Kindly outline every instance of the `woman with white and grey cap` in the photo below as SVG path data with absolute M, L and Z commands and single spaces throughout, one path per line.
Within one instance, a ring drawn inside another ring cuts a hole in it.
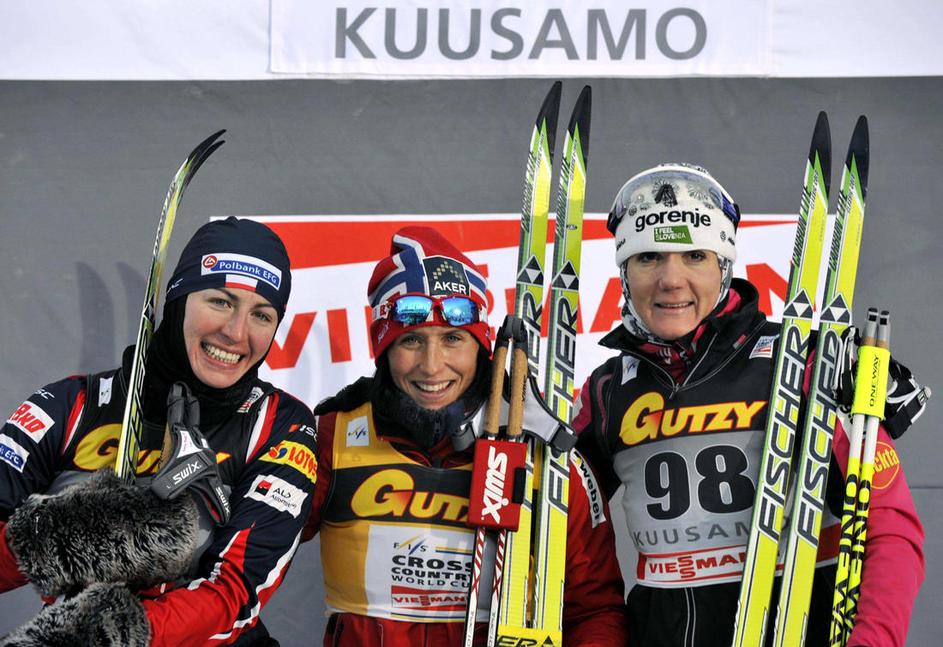
M 628 597 L 631 644 L 648 646 L 731 645 L 768 409 L 774 345 L 782 328 L 759 311 L 757 288 L 733 275 L 740 210 L 728 193 L 705 169 L 687 164 L 662 164 L 632 177 L 618 192 L 607 225 L 615 237 L 616 259 L 625 299 L 621 324 L 599 343 L 620 352 L 593 372 L 582 389 L 574 425 L 580 435 L 579 448 L 594 464 L 610 497 L 623 484 L 622 498 L 629 534 L 638 553 L 637 582 Z M 874 490 L 859 612 L 849 645 L 892 646 L 904 643 L 911 609 L 923 575 L 923 532 L 902 471 L 887 470 Z M 837 549 L 842 475 L 848 456 L 848 437 L 836 429 L 806 644 L 827 645 Z M 892 438 L 882 429 L 880 440 L 893 450 Z

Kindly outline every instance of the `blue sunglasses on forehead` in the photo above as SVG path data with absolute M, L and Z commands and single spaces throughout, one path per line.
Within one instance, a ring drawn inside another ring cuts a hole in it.
M 434 312 L 438 311 L 443 321 L 454 327 L 460 327 L 481 321 L 479 305 L 471 299 L 463 296 L 431 297 L 424 295 L 401 295 L 390 300 L 374 309 L 374 317 L 392 320 L 406 326 L 414 326 L 431 321 Z

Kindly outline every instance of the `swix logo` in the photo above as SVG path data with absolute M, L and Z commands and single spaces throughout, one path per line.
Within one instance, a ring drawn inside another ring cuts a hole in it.
M 199 460 L 194 460 L 188 464 L 178 472 L 173 475 L 172 479 L 175 485 L 178 485 L 190 476 L 198 471 L 203 466 Z
M 501 520 L 500 511 L 511 502 L 504 496 L 505 482 L 507 476 L 508 458 L 506 453 L 496 451 L 495 445 L 491 445 L 489 449 L 488 464 L 483 495 L 483 510 L 482 515 L 492 517 L 496 523 L 500 524 Z
M 355 491 L 351 500 L 351 508 L 354 515 L 361 518 L 389 517 L 402 520 L 421 519 L 427 522 L 437 519 L 454 522 L 464 522 L 467 513 L 468 501 L 467 497 L 432 491 L 421 491 L 416 489 L 414 479 L 408 472 L 398 469 L 384 469 L 365 479 Z
M 39 442 L 54 424 L 52 419 L 42 408 L 31 402 L 27 401 L 18 407 L 6 422 L 15 426 L 25 433 L 35 442 Z
M 637 398 L 628 408 L 621 423 L 620 437 L 625 445 L 632 446 L 662 437 L 670 437 L 681 434 L 749 429 L 753 428 L 753 418 L 766 406 L 766 401 L 743 402 L 725 402 L 671 409 L 665 409 L 665 398 L 660 393 L 652 391 Z

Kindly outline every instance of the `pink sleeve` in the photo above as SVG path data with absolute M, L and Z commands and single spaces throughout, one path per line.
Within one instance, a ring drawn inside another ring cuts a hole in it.
M 924 531 L 915 509 L 902 466 L 892 440 L 882 426 L 879 431 L 864 563 L 862 574 L 861 592 L 855 626 L 847 646 L 888 647 L 902 647 L 905 643 L 912 607 L 925 575 L 925 566 L 923 550 Z M 849 452 L 849 440 L 839 421 L 834 438 L 834 456 L 844 475 Z

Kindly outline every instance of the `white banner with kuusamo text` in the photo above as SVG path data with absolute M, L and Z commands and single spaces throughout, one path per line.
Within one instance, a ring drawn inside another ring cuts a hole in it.
M 519 214 L 481 215 L 445 215 L 411 216 L 269 216 L 256 218 L 276 231 L 286 243 L 292 263 L 292 295 L 261 375 L 312 405 L 362 376 L 372 374 L 375 367 L 367 333 L 373 316 L 366 297 L 368 280 L 377 261 L 389 254 L 391 235 L 403 226 L 419 224 L 436 228 L 480 267 L 488 279 L 489 324 L 498 327 L 513 304 L 520 220 Z M 605 227 L 605 215 L 586 215 L 582 251 L 575 387 L 579 388 L 592 370 L 615 352 L 597 345 L 602 336 L 620 323 L 622 293 L 615 266 L 613 240 Z M 778 318 L 783 306 L 792 247 L 782 242 L 793 240 L 797 218 L 793 215 L 746 215 L 741 222 L 737 238 L 738 258 L 734 274 L 750 279 L 759 289 L 760 308 Z M 548 244 L 547 263 L 553 257 Z
M 943 58 L 938 53 L 939 28 L 943 21 L 943 4 L 937 0 L 817 0 L 690 0 L 651 0 L 579 2 L 575 0 L 370 0 L 162 0 L 158 2 L 122 2 L 118 0 L 4 0 L 0 5 L 0 80 L 239 80 L 305 78 L 400 78 L 744 76 L 761 77 L 882 77 L 943 75 Z
M 482 0 L 460 3 L 448 0 L 417 0 L 383 3 L 376 0 L 353 0 L 310 2 L 303 0 L 272 0 L 272 72 L 281 73 L 363 77 L 666 76 L 711 75 L 754 76 L 768 74 L 770 0 L 741 3 L 736 0 L 645 0 L 629 3 L 612 0 L 600 0 L 591 3 L 506 0 Z

